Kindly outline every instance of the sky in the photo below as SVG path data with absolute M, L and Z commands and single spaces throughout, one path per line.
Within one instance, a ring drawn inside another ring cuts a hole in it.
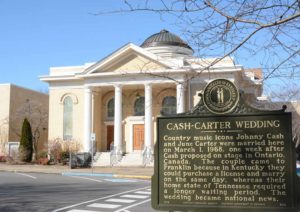
M 150 13 L 132 14 L 94 15 L 103 10 L 113 10 L 119 8 L 120 1 L 101 0 L 42 0 L 0 0 L 0 26 L 1 30 L 0 37 L 0 83 L 10 83 L 35 90 L 46 92 L 49 84 L 40 81 L 39 76 L 49 74 L 49 67 L 81 65 L 88 62 L 95 62 L 100 60 L 112 52 L 124 45 L 130 42 L 139 45 L 148 37 L 164 28 L 168 29 L 176 34 L 169 23 Z
M 112 11 L 124 7 L 119 0 L 22 0 L 0 0 L 0 83 L 9 83 L 39 91 L 47 92 L 48 88 L 48 84 L 39 80 L 39 76 L 48 75 L 50 67 L 65 66 L 72 66 L 81 65 L 85 63 L 98 61 L 105 57 L 122 46 L 130 42 L 139 45 L 147 38 L 151 35 L 164 29 L 181 36 L 180 30 L 172 23 L 176 22 L 169 16 L 161 17 L 155 14 L 149 12 L 117 14 L 94 15 L 102 11 Z M 255 68 L 259 65 L 246 62 L 246 67 Z

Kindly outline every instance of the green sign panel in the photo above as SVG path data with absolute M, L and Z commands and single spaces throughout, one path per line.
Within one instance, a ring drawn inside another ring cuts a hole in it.
M 173 211 L 210 211 L 214 209 L 220 211 L 266 211 L 298 211 L 299 198 L 297 196 L 297 187 L 299 183 L 296 178 L 294 146 L 292 142 L 291 121 L 291 113 L 277 112 L 264 113 L 213 115 L 185 115 L 170 117 L 158 117 L 157 122 L 157 140 L 155 152 L 155 172 L 152 182 L 152 204 L 155 209 Z M 216 92 L 221 89 L 215 88 Z

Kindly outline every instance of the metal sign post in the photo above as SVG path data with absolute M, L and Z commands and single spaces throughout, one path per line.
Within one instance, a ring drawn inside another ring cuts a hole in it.
M 94 154 L 94 144 L 96 137 L 95 133 L 91 133 L 90 137 L 91 143 L 91 162 L 92 174 L 93 172 L 93 168 Z

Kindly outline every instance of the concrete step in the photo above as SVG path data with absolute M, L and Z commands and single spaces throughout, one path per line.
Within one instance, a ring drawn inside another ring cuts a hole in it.
M 101 152 L 97 153 L 97 155 L 98 157 L 93 164 L 93 166 L 102 167 L 106 167 L 111 166 L 110 161 L 110 152 Z
M 93 159 L 94 161 L 92 162 L 96 162 L 99 158 L 101 154 L 101 152 L 96 152 L 94 155 Z
M 132 152 L 130 153 L 126 153 L 122 158 L 120 162 L 114 165 L 116 167 L 140 167 L 144 166 L 143 163 L 143 157 L 141 152 Z M 97 152 L 96 154 L 97 158 L 95 157 L 94 161 L 93 166 L 98 167 L 110 167 L 111 165 L 110 160 L 111 160 L 110 156 L 110 152 Z M 154 165 L 153 160 L 151 163 L 146 165 L 146 167 L 153 167 Z
M 154 160 L 152 161 L 148 164 L 147 163 L 146 167 L 154 167 Z
M 117 166 L 130 167 L 139 166 L 143 166 L 143 160 L 141 152 L 131 152 L 133 153 L 129 153 L 125 154 L 119 164 L 115 165 Z

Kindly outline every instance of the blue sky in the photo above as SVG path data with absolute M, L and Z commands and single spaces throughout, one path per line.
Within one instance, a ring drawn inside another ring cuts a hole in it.
M 100 11 L 118 9 L 118 1 L 82 0 L 28 0 L 24 1 L 20 0 L 0 0 L 0 25 L 1 29 L 0 38 L 0 71 L 1 75 L 0 79 L 0 83 L 10 83 L 40 91 L 47 91 L 48 84 L 39 81 L 38 76 L 47 75 L 49 71 L 49 67 L 74 65 L 78 65 L 99 60 L 125 44 L 131 42 L 139 45 L 150 35 L 160 31 L 163 28 L 167 28 L 171 31 L 176 32 L 169 23 L 150 13 L 136 14 L 92 15 Z
M 81 65 L 87 62 L 94 62 L 99 60 L 129 42 L 139 45 L 148 37 L 153 34 L 158 32 L 162 29 L 167 29 L 181 37 L 181 31 L 172 23 L 176 22 L 169 16 L 161 16 L 151 13 L 135 13 L 100 15 L 93 15 L 98 12 L 115 10 L 123 7 L 120 0 L 19 0 L 0 0 L 0 25 L 1 29 L 0 38 L 0 83 L 12 83 L 24 87 L 40 91 L 47 91 L 48 84 L 40 81 L 38 77 L 42 75 L 47 75 L 50 67 Z M 237 61 L 249 68 L 255 68 L 259 66 L 254 60 L 248 61 Z

